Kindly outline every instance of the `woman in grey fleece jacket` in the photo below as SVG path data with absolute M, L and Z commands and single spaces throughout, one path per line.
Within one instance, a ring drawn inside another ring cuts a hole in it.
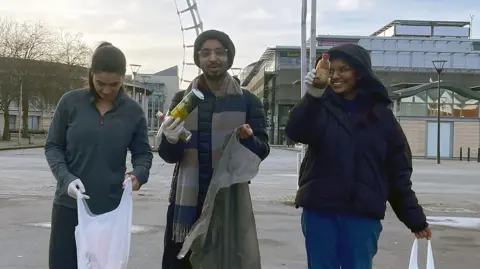
M 124 92 L 122 85 L 126 71 L 126 59 L 123 52 L 109 43 L 105 42 L 99 46 L 93 54 L 89 77 L 89 88 L 70 91 L 64 94 L 57 105 L 49 130 L 45 146 L 46 159 L 57 181 L 52 217 L 49 258 L 49 269 L 77 269 L 76 243 L 74 233 L 78 220 L 75 199 L 77 195 L 83 195 L 92 213 L 99 214 L 108 212 L 118 207 L 123 191 L 123 181 L 131 176 L 133 189 L 138 190 L 148 179 L 153 157 L 149 146 L 146 119 L 141 106 Z M 133 171 L 126 172 L 127 149 L 131 151 Z

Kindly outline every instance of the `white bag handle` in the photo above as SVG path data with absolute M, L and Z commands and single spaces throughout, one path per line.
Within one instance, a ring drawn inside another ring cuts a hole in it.
M 415 240 L 412 247 L 410 258 L 409 269 L 419 269 L 418 264 L 418 239 L 415 239 Z M 435 269 L 434 262 L 433 252 L 431 242 L 431 240 L 428 240 L 427 261 L 426 265 L 426 269 Z

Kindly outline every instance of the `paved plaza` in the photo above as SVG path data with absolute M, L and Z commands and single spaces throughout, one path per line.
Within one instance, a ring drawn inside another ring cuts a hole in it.
M 0 152 L 0 251 L 0 269 L 47 269 L 47 261 L 49 230 L 48 226 L 55 183 L 44 157 L 42 148 Z M 439 166 L 432 160 L 414 160 L 414 187 L 427 214 L 431 217 L 434 236 L 432 241 L 437 269 L 447 269 L 478 268 L 478 260 L 477 256 L 480 251 L 480 222 L 473 218 L 480 217 L 480 163 L 471 162 L 445 161 Z M 307 268 L 302 235 L 300 228 L 300 210 L 293 208 L 292 203 L 296 188 L 296 152 L 282 149 L 272 149 L 271 155 L 262 165 L 260 173 L 251 184 L 251 190 L 261 248 L 263 269 L 294 269 Z M 150 180 L 135 196 L 134 207 L 134 234 L 132 240 L 131 256 L 129 269 L 147 269 L 160 268 L 165 220 L 166 200 L 169 190 L 173 166 L 165 164 L 156 154 Z M 379 246 L 379 252 L 375 260 L 375 269 L 407 269 L 413 236 L 396 218 L 390 208 L 383 223 L 384 227 Z M 442 220 L 442 216 L 471 218 L 458 220 L 453 218 Z M 426 244 L 421 244 L 422 252 L 426 252 Z

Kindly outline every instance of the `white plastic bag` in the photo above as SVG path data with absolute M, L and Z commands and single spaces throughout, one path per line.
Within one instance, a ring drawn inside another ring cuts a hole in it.
M 410 259 L 409 269 L 419 269 L 418 264 L 418 239 L 415 239 L 414 243 L 413 244 L 411 252 Z M 432 249 L 431 240 L 428 240 L 427 261 L 426 265 L 426 269 L 435 269 L 434 262 L 433 252 Z
M 75 230 L 75 235 L 77 250 L 78 269 L 126 269 L 129 257 L 131 233 L 132 221 L 132 185 L 131 180 L 126 180 L 123 194 L 119 205 L 115 210 L 99 215 L 92 215 L 85 200 L 81 198 L 77 198 L 78 214 L 78 225 Z

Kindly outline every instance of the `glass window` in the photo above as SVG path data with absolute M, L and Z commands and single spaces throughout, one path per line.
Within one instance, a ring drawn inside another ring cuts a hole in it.
M 433 117 L 433 116 L 437 116 L 438 115 L 437 104 L 435 103 L 431 103 L 429 104 L 428 105 L 428 116 Z
M 400 110 L 399 115 L 402 116 L 412 116 L 425 117 L 426 115 L 427 106 L 426 104 L 418 103 L 402 103 L 404 102 L 400 103 Z
M 454 106 L 454 117 L 469 118 L 478 118 L 479 116 L 479 101 L 477 100 L 469 99 L 465 97 L 455 94 L 454 98 L 457 101 Z
M 442 93 L 441 98 L 441 102 L 443 103 L 452 104 L 453 102 L 452 92 L 447 90 L 444 90 Z
M 429 103 L 433 103 L 433 104 L 437 103 L 438 97 L 438 90 L 436 89 L 431 89 L 427 91 L 427 102 Z M 443 90 L 441 89 L 440 91 L 442 95 Z
M 414 103 L 426 103 L 427 98 L 426 96 L 426 92 L 422 92 L 414 96 Z
M 453 115 L 453 106 L 450 104 L 445 103 L 441 103 L 440 108 L 440 116 L 443 117 L 452 117 Z M 430 103 L 432 104 L 428 104 L 428 116 L 437 116 L 438 114 L 437 103 Z
M 401 103 L 413 103 L 414 101 L 414 97 L 412 96 L 410 97 L 402 98 L 401 101 Z
M 10 115 L 9 118 L 9 129 L 11 130 L 15 130 L 16 128 L 16 116 L 14 115 Z
M 28 116 L 27 125 L 28 123 L 28 129 L 32 131 L 38 131 L 39 129 L 39 121 L 40 117 L 38 116 Z

